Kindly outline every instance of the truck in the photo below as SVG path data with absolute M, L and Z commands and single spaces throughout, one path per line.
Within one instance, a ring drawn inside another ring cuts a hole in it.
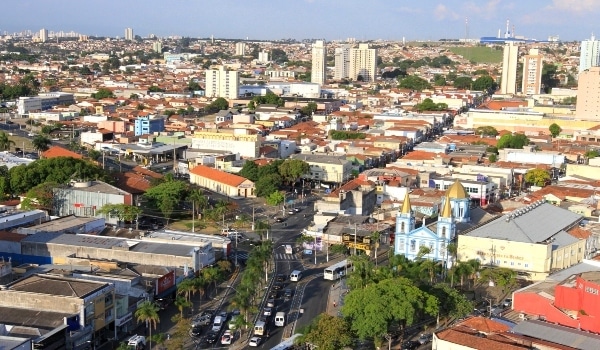
M 127 346 L 128 344 L 128 349 L 133 350 L 141 350 L 145 349 L 146 343 L 146 338 L 145 336 L 137 335 L 133 335 L 128 341 Z

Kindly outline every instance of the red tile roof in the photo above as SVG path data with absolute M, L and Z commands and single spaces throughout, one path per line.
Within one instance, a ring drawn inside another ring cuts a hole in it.
M 50 148 L 42 153 L 42 157 L 45 158 L 67 157 L 70 157 L 78 159 L 83 159 L 83 156 L 77 153 L 71 151 L 59 146 L 51 146 Z
M 230 186 L 238 186 L 248 179 L 234 174 L 233 174 L 222 171 L 202 165 L 198 165 L 189 171 L 193 174 L 216 181 Z

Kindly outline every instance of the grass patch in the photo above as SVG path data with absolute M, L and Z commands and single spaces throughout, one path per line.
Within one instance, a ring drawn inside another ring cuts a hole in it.
M 458 46 L 449 48 L 449 50 L 455 54 L 459 55 L 470 61 L 478 63 L 498 63 L 502 61 L 503 55 L 503 50 L 498 50 L 493 47 L 486 47 L 482 46 L 468 47 Z
M 10 136 L 9 134 L 8 138 L 15 143 L 15 144 L 11 146 L 11 150 L 15 150 L 15 147 L 21 149 L 22 151 L 24 146 L 26 152 L 35 152 L 31 140 L 25 137 L 17 136 Z M 9 131 L 5 131 L 8 136 Z

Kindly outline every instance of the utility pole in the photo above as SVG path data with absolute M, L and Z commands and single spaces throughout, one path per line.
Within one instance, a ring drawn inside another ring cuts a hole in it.
M 196 201 L 192 200 L 192 233 L 196 232 L 195 231 L 195 202 Z M 237 265 L 237 251 L 236 253 L 236 267 Z
M 105 169 L 105 153 L 103 150 L 102 155 L 102 168 Z
M 252 206 L 252 226 L 251 228 L 253 232 L 255 229 L 255 206 Z
M 314 242 L 313 246 L 314 250 L 314 263 L 316 266 L 317 262 L 317 248 L 316 233 L 314 237 Z
M 357 251 L 357 225 L 355 222 L 354 227 L 354 254 L 356 257 Z
M 176 173 L 176 154 L 175 139 L 173 139 L 173 171 L 175 175 Z

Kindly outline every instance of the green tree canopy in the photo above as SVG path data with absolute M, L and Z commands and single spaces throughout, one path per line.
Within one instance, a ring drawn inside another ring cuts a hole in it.
M 104 88 L 99 88 L 96 93 L 94 93 L 90 96 L 93 98 L 98 100 L 106 98 L 113 98 L 115 97 L 113 93 L 110 89 Z
M 310 167 L 308 163 L 302 160 L 298 159 L 286 159 L 278 168 L 279 173 L 284 180 L 290 183 L 294 183 L 296 180 L 309 171 Z
M 560 126 L 558 124 L 554 123 L 549 126 L 549 130 L 552 136 L 553 137 L 557 137 L 560 133 L 562 130 Z
M 492 77 L 488 76 L 481 76 L 474 81 L 472 86 L 474 90 L 482 91 L 495 90 L 497 89 L 497 84 Z
M 253 102 L 255 109 L 258 105 L 265 104 L 270 104 L 278 106 L 282 106 L 285 104 L 284 103 L 283 99 L 272 92 L 268 91 L 264 96 L 255 96 L 252 100 L 251 102 Z
M 525 176 L 525 180 L 526 182 L 536 186 L 544 186 L 551 180 L 550 175 L 547 170 L 543 169 L 535 168 L 526 172 Z
M 97 214 L 109 216 L 113 217 L 117 217 L 119 221 L 133 221 L 143 212 L 139 207 L 132 205 L 122 204 L 114 204 L 110 203 L 106 204 L 96 211 Z
M 317 105 L 315 102 L 309 102 L 306 106 L 302 107 L 301 111 L 303 115 L 312 116 L 315 111 L 316 111 L 318 106 Z
M 217 110 L 215 111 L 225 110 L 229 109 L 229 104 L 227 100 L 224 98 L 220 97 L 211 102 L 211 104 L 207 107 L 211 110 Z
M 302 337 L 300 341 L 311 344 L 322 350 L 336 350 L 351 346 L 353 343 L 353 339 L 349 324 L 345 319 L 328 315 L 324 313 L 313 320 Z
M 167 180 L 147 190 L 144 197 L 150 200 L 151 204 L 158 208 L 166 218 L 171 218 L 173 212 L 181 200 L 182 199 L 187 197 L 188 188 L 188 184 L 182 181 L 171 179 L 167 179 Z
M 39 209 L 50 211 L 54 210 L 53 209 L 54 199 L 54 194 L 53 190 L 58 184 L 54 182 L 44 182 L 32 188 L 26 193 L 25 198 L 21 203 L 21 207 L 26 210 Z
M 256 195 L 260 197 L 267 197 L 273 193 L 278 192 L 279 188 L 282 183 L 282 179 L 280 175 L 276 173 L 272 173 L 264 176 L 259 176 L 259 177 L 255 184 Z
M 463 90 L 470 89 L 472 88 L 473 80 L 471 77 L 463 76 L 459 77 L 458 77 L 454 80 L 453 85 L 455 88 Z
M 360 139 L 364 139 L 366 138 L 366 134 L 364 133 L 348 131 L 336 130 L 330 130 L 329 133 L 331 139 L 336 140 L 341 140 Z
M 495 137 L 496 136 L 499 134 L 496 128 L 492 126 L 483 126 L 476 128 L 475 133 L 476 135 L 491 136 Z
M 15 145 L 15 142 L 10 139 L 9 140 L 8 134 L 3 131 L 1 131 L 0 134 L 0 151 L 6 151 L 10 150 L 10 147 Z
M 434 103 L 432 99 L 428 98 L 426 98 L 420 103 L 414 106 L 419 112 L 430 111 L 443 111 L 448 109 L 448 105 L 445 103 Z
M 255 182 L 258 180 L 258 165 L 254 162 L 249 160 L 244 163 L 244 165 L 241 170 L 238 174 L 243 177 L 252 181 Z
M 279 191 L 275 191 L 266 197 L 267 204 L 274 206 L 283 203 L 283 202 L 285 198 L 283 193 Z
M 431 84 L 426 80 L 420 77 L 416 76 L 407 76 L 399 81 L 399 83 L 398 87 L 403 88 L 420 91 L 431 88 Z
M 422 291 L 406 278 L 401 277 L 385 279 L 377 283 L 370 284 L 364 288 L 351 290 L 347 295 L 341 311 L 344 316 L 350 320 L 352 330 L 361 339 L 373 338 L 376 345 L 380 344 L 384 335 L 388 333 L 391 325 L 397 323 L 408 326 L 425 315 L 435 316 L 438 312 L 438 302 L 437 298 Z
M 444 283 L 439 283 L 431 287 L 424 287 L 426 292 L 434 296 L 439 300 L 440 310 L 440 314 L 446 316 L 450 316 L 455 318 L 459 318 L 467 316 L 472 312 L 474 307 L 472 303 L 468 300 L 464 294 Z
M 523 134 L 505 134 L 498 140 L 497 145 L 498 149 L 510 148 L 517 149 L 522 149 L 524 146 L 529 144 L 529 139 Z

